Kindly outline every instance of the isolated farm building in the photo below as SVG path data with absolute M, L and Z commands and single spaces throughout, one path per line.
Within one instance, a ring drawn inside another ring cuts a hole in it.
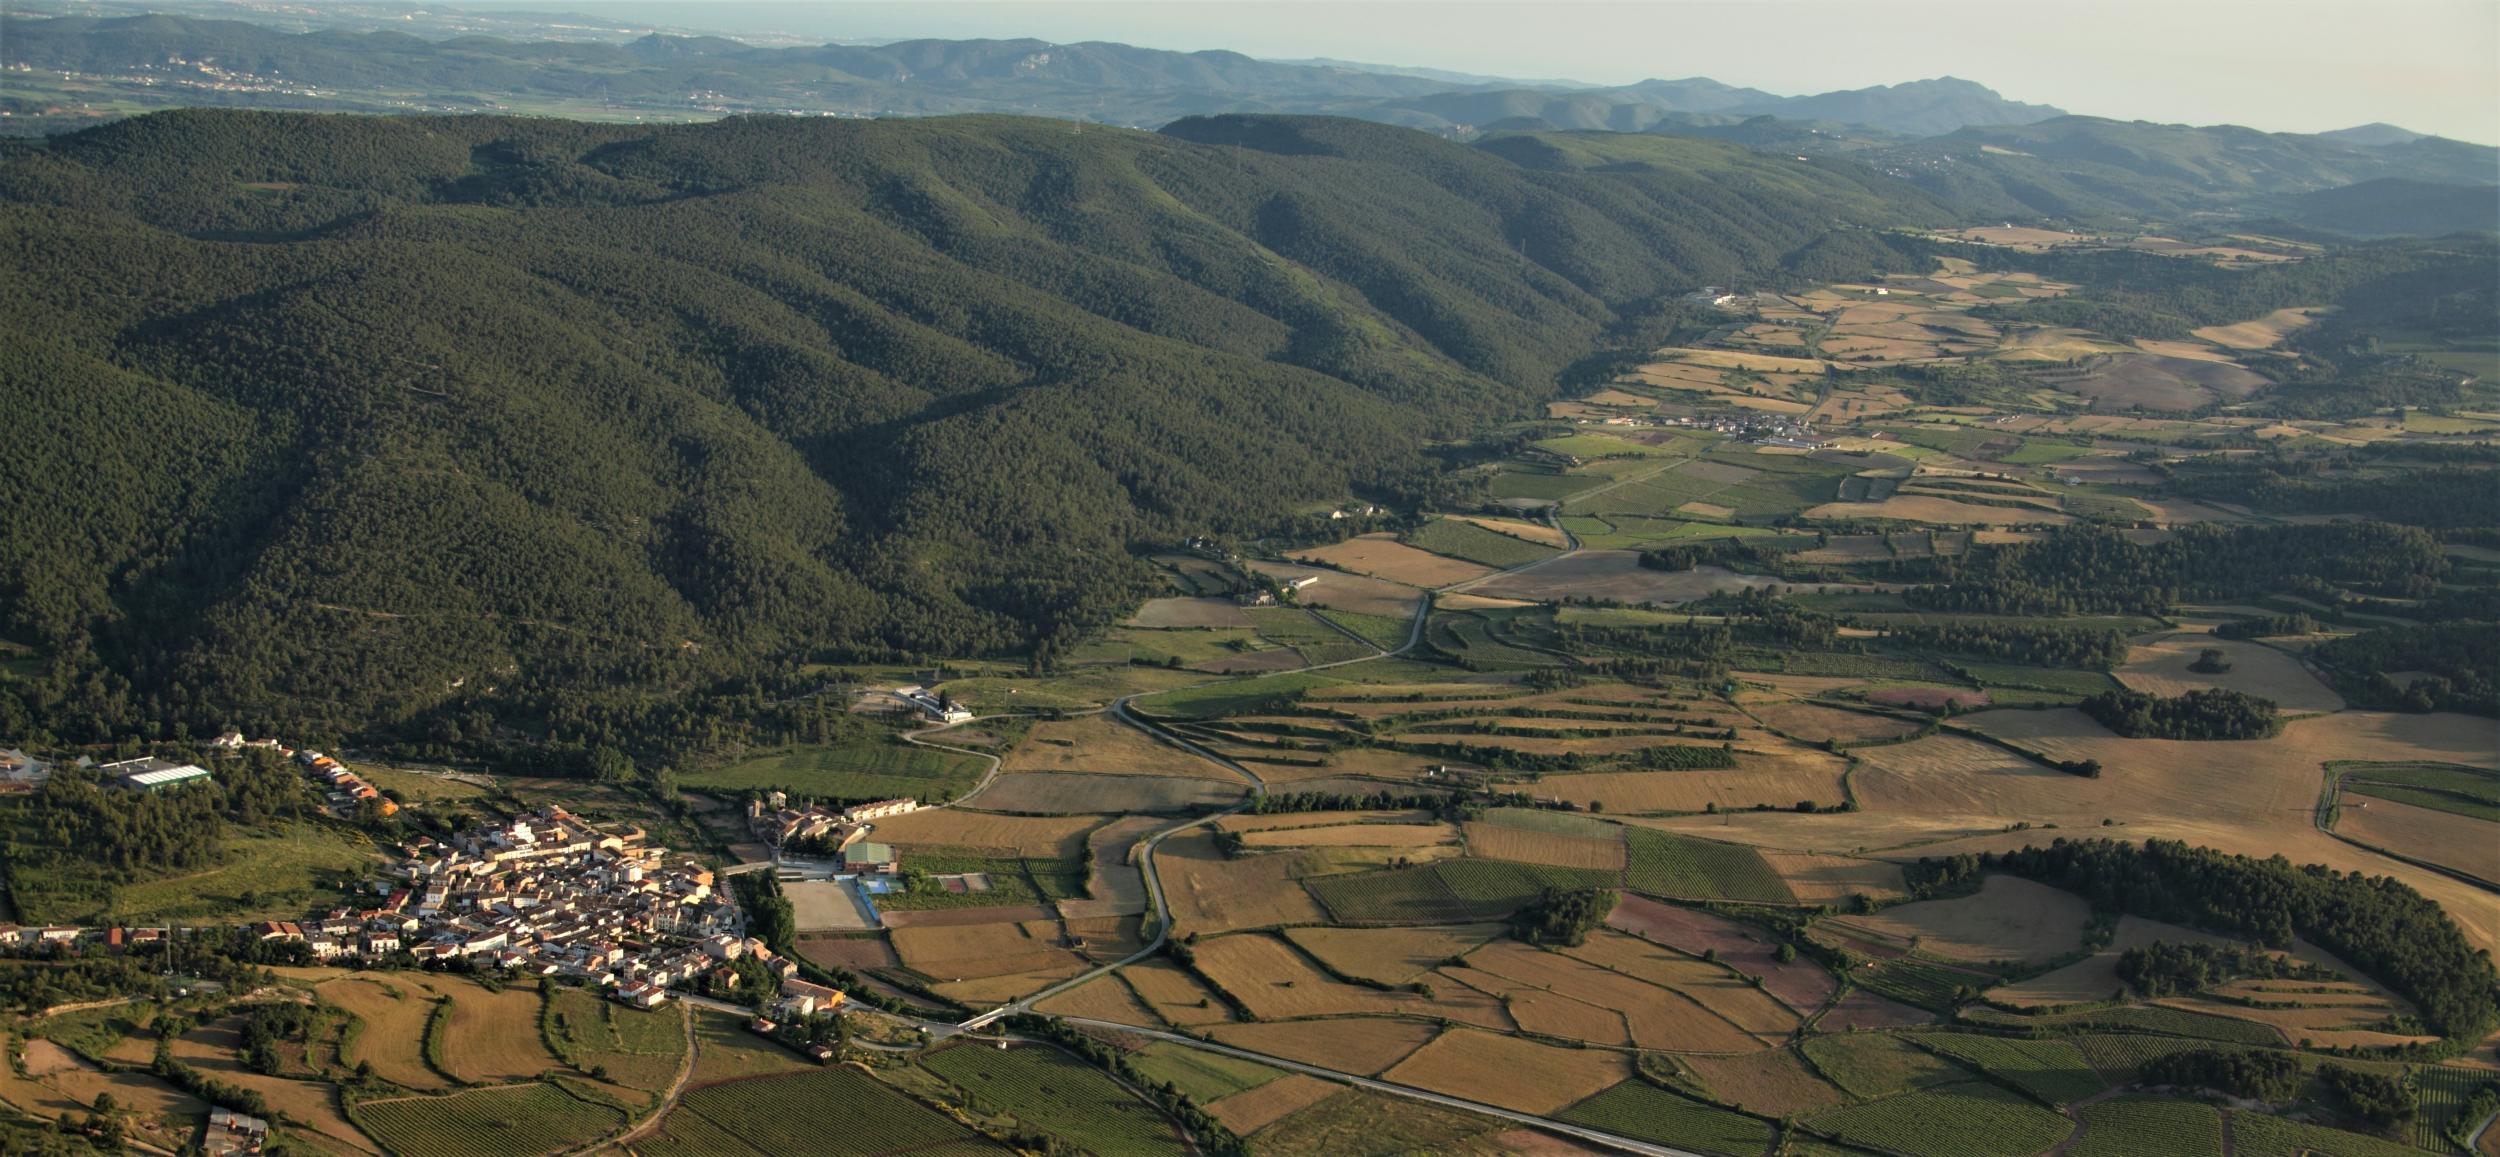
M 98 771 L 109 777 L 114 784 L 129 790 L 153 794 L 195 783 L 211 782 L 212 778 L 209 772 L 195 765 L 177 763 L 153 757 L 99 764 Z
M 799 1019 L 819 1013 L 837 1011 L 846 1000 L 846 994 L 839 990 L 799 979 L 784 979 L 780 992 L 782 998 L 777 1012 L 786 1019 Z
M 50 765 L 20 750 L 0 750 L 0 789 L 29 788 L 42 782 L 49 776 Z
M 667 1001 L 669 995 L 664 986 L 652 984 L 633 984 L 618 988 L 615 994 L 618 1001 L 632 1007 L 644 1009 L 656 1009 Z
M 261 1152 L 266 1143 L 270 1127 L 268 1121 L 216 1107 L 209 1115 L 201 1146 L 202 1152 L 212 1155 Z

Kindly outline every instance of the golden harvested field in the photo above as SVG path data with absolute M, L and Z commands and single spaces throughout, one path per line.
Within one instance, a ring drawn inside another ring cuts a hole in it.
M 1374 928 L 1299 927 L 1285 930 L 1288 939 L 1341 974 L 1392 984 L 1404 984 L 1423 976 L 1454 956 L 1461 955 L 1502 934 L 1502 925 L 1481 924 L 1438 927 Z
M 1218 1099 L 1203 1106 L 1206 1112 L 1239 1136 L 1246 1136 L 1267 1125 L 1317 1103 L 1341 1090 L 1341 1085 L 1302 1074 L 1293 1073 L 1248 1090 Z
M 2216 638 L 2203 632 L 2179 632 L 2130 649 L 2127 663 L 2112 673 L 2122 683 L 2135 690 L 2162 696 L 2177 696 L 2191 690 L 2223 688 L 2274 700 L 2284 712 L 2334 712 L 2346 706 L 2342 698 L 2288 654 L 2260 643 Z M 2205 649 L 2221 650 L 2231 669 L 2217 675 L 2188 670 Z
M 1350 1017 L 1311 1021 L 1222 1025 L 1208 1031 L 1215 1040 L 1235 1047 L 1341 1071 L 1373 1076 L 1410 1055 L 1434 1037 L 1438 1028 L 1428 1023 L 1372 1017 Z
M 1297 853 L 1282 852 L 1228 859 L 1213 844 L 1212 834 L 1201 829 L 1170 838 L 1158 847 L 1157 866 L 1176 933 L 1215 933 L 1255 927 L 1326 922 L 1325 914 L 1296 881 Z
M 1675 771 L 1603 772 L 1549 775 L 1526 789 L 1534 796 L 1583 804 L 1601 802 L 1607 813 L 1619 815 L 1664 812 L 1702 812 L 1715 803 L 1723 812 L 1763 804 L 1786 808 L 1801 800 L 1814 800 L 1820 805 L 1838 804 L 1844 797 L 1839 783 L 1847 764 L 1838 756 L 1803 750 L 1779 754 L 1740 753 L 1737 768 Z
M 894 949 L 904 965 L 943 984 L 971 979 L 1053 973 L 1063 977 L 1081 971 L 1085 961 L 1046 938 L 1036 938 L 1022 923 L 1000 923 L 897 927 L 890 934 Z
M 1844 856 L 1775 852 L 1761 853 L 1766 864 L 1781 877 L 1802 903 L 1841 905 L 1862 894 L 1878 899 L 1892 899 L 1907 894 L 1901 867 L 1895 863 Z
M 1846 743 L 1896 738 L 1916 730 L 1921 726 L 1913 721 L 1803 702 L 1773 702 L 1748 705 L 1747 711 L 1765 725 L 1806 743 L 1821 743 L 1834 738 Z
M 377 1076 L 412 1089 L 426 1091 L 448 1088 L 449 1083 L 425 1064 L 421 1050 L 426 1027 L 433 1010 L 433 992 L 420 986 L 409 974 L 395 973 L 385 976 L 349 976 L 323 982 L 315 989 L 318 999 L 357 1016 L 364 1025 L 345 1052 L 346 1062 L 371 1064 Z
M 1731 967 L 1750 965 L 1742 970 L 1756 976 L 1771 971 L 1760 962 L 1727 959 L 1714 963 L 1696 960 L 1641 938 L 1610 930 L 1593 933 L 1582 946 L 1562 950 L 1566 956 L 1646 982 L 1674 989 L 1717 1015 L 1750 1032 L 1775 1034 L 1790 1031 L 1800 1020 L 1796 1012 L 1730 971 Z
M 204 1115 L 210 1106 L 150 1076 L 133 1073 L 107 1073 L 52 1041 L 37 1038 L 25 1042 L 27 1073 L 55 1092 L 78 1103 L 81 1108 L 91 1107 L 97 1094 L 110 1092 L 124 1108 L 153 1116 L 170 1113 L 192 1116 Z M 192 1055 L 207 1056 L 207 1050 L 194 1045 Z
M 1243 813 L 1220 818 L 1213 826 L 1225 831 L 1250 832 L 1285 830 L 1300 828 L 1325 828 L 1357 823 L 1411 824 L 1430 820 L 1430 813 L 1422 810 L 1375 810 L 1369 811 L 1302 813 L 1285 812 L 1262 815 Z
M 1422 593 L 1412 586 L 1316 567 L 1250 559 L 1247 564 L 1255 572 L 1282 580 L 1314 576 L 1319 582 L 1296 593 L 1295 602 L 1301 606 L 1336 609 L 1356 613 L 1403 619 L 1412 616 Z
M 1630 1077 L 1630 1066 L 1621 1054 L 1597 1050 L 1559 1048 L 1516 1038 L 1454 1028 L 1385 1073 L 1381 1079 L 1535 1114 L 1553 1113 Z
M 1626 848 L 1619 837 L 1599 838 L 1539 832 L 1520 828 L 1472 821 L 1464 826 L 1470 854 L 1492 859 L 1575 868 L 1621 870 L 1626 864 Z
M 1047 1015 L 1091 1018 L 1154 1028 L 1165 1023 L 1116 975 L 1099 978 L 1052 997 L 1035 1006 L 1037 1011 Z
M 1706 742 L 1697 738 L 1649 734 L 1638 734 L 1583 738 L 1555 738 L 1461 732 L 1438 732 L 1426 729 L 1400 734 L 1398 738 L 1421 743 L 1457 744 L 1539 754 L 1622 754 L 1660 746 L 1717 746 L 1716 742 Z M 1555 725 L 1556 730 L 1568 730 L 1568 725 Z
M 1242 606 L 1231 598 L 1215 597 L 1167 597 L 1147 600 L 1124 625 L 1146 628 L 1248 628 L 1254 625 Z
M 1116 723 L 1108 715 L 1089 715 L 1074 719 L 1037 722 L 1002 762 L 1002 773 L 1061 772 L 1197 777 L 1239 782 L 1239 775 L 1177 747 L 1165 744 L 1135 728 Z
M 259 1093 L 272 1109 L 302 1122 L 329 1144 L 342 1145 L 361 1152 L 375 1152 L 377 1146 L 339 1112 L 335 1087 L 329 1083 L 295 1080 L 264 1075 L 247 1068 L 239 1058 L 242 1042 L 239 1017 L 231 1017 L 196 1028 L 174 1043 L 175 1057 L 216 1080 Z M 535 1007 L 525 1025 L 533 1042 L 538 1038 Z M 120 1088 L 113 1090 L 126 1108 L 141 1108 L 131 1103 Z M 547 1068 L 562 1066 L 540 1046 L 539 1053 L 547 1058 Z M 538 998 L 534 992 L 525 993 L 533 1007 Z
M 1729 519 L 1737 512 L 1731 507 L 1698 501 L 1684 503 L 1675 508 L 1677 512 L 1697 518 L 1712 519 Z
M 2122 916 L 2109 947 L 2085 959 L 2016 984 L 2004 985 L 1987 991 L 1987 998 L 2025 1007 L 2042 1007 L 2108 999 L 2123 986 L 2116 969 L 2122 953 L 2160 940 L 2173 944 L 2223 944 L 2228 939 L 2190 929 L 2131 916 Z
M 1194 947 L 1197 970 L 1240 1000 L 1260 1020 L 1360 1014 L 1392 1016 L 1443 1017 L 1459 1022 L 1506 1030 L 1511 1024 L 1497 1002 L 1464 992 L 1444 990 L 1432 997 L 1410 992 L 1389 992 L 1335 981 L 1286 941 L 1266 934 L 1245 934 L 1202 940 Z
M 1807 509 L 1804 518 L 1835 519 L 1884 518 L 1942 525 L 1998 526 L 2024 524 L 2062 524 L 2073 520 L 2062 512 L 1971 504 L 1933 496 L 1896 494 L 1879 502 L 1830 502 Z
M 1782 1049 L 1735 1057 L 1690 1056 L 1681 1059 L 1683 1064 L 1721 1099 L 1735 1104 L 1749 1112 L 1776 1118 L 1810 1113 L 1839 1104 L 1847 1098 L 1841 1091 L 1812 1072 L 1793 1049 Z
M 923 810 L 875 821 L 873 839 L 894 845 L 935 844 L 1006 850 L 1018 855 L 1072 860 L 1079 857 L 1086 835 L 1104 822 L 1100 816 L 1023 817 L 973 812 L 948 808 Z
M 976 796 L 968 797 L 962 805 L 976 810 L 1025 814 L 1072 814 L 1098 818 L 1097 813 L 1188 813 L 1227 805 L 1241 798 L 1248 788 L 1246 781 L 1137 775 L 1063 772 L 1000 775 Z
M 1244 844 L 1253 847 L 1387 846 L 1392 847 L 1423 847 L 1448 842 L 1456 838 L 1456 828 L 1445 823 L 1404 824 L 1372 823 L 1299 828 L 1271 829 L 1244 833 Z
M 1946 959 L 1984 963 L 1997 960 L 2031 962 L 2049 959 L 2078 948 L 2089 905 L 2073 893 L 2002 874 L 1989 876 L 1976 895 L 1952 899 L 1922 901 L 1887 909 L 1871 915 L 1845 917 L 1834 921 L 1842 927 L 1870 933 L 1914 946 L 1918 951 Z
M 1468 515 L 1452 515 L 1445 517 L 1542 545 L 1562 549 L 1569 545 L 1567 537 L 1558 529 L 1542 523 Z M 1642 399 L 1644 405 L 1648 399 Z
M 1474 970 L 1461 970 L 1447 975 L 1460 982 L 1459 992 L 1480 993 L 1499 999 L 1521 1032 L 1547 1037 L 1583 1041 L 1599 1046 L 1624 1047 L 1633 1043 L 1623 1013 L 1548 991 Z
M 1478 987 L 1496 987 L 1468 979 L 1476 974 L 1543 989 L 1589 1005 L 1622 1013 L 1636 1043 L 1644 1048 L 1683 1051 L 1734 1052 L 1759 1048 L 1763 1044 L 1734 1022 L 1706 1013 L 1696 993 L 1716 998 L 1741 986 L 1723 971 L 1696 961 L 1679 962 L 1691 966 L 1671 975 L 1663 962 L 1654 962 L 1652 971 L 1678 981 L 1672 989 L 1569 955 L 1549 953 L 1514 942 L 1500 940 L 1469 955 L 1466 967 L 1445 969 L 1443 973 Z M 1795 1025 L 1796 1017 L 1763 995 L 1748 988 L 1757 1003 L 1740 1005 L 1739 1012 L 1752 1020 L 1758 1012 L 1761 1023 Z
M 2347 837 L 2456 870 L 2500 887 L 2500 824 L 2480 819 L 2388 800 L 2361 797 L 2346 793 L 2341 802 L 2335 831 Z
M 455 1001 L 443 1035 L 442 1058 L 447 1072 L 464 1080 L 481 1083 L 499 1083 L 537 1079 L 562 1063 L 547 1050 L 538 1028 L 541 996 L 533 989 L 509 988 L 494 993 L 474 984 L 445 980 L 442 988 Z
M 1232 1016 L 1228 1008 L 1209 990 L 1186 971 L 1166 960 L 1151 959 L 1120 969 L 1115 975 L 1128 983 L 1141 1001 L 1165 1021 L 1182 1027 L 1193 1027 L 1230 1021 Z
M 1439 587 L 1490 574 L 1493 568 L 1421 550 L 1398 542 L 1393 534 L 1362 535 L 1324 547 L 1296 552 L 1292 557 L 1308 562 L 1317 562 L 1382 579 L 1422 587 Z
M 1802 835 L 1798 825 L 1783 833 L 1740 815 L 1711 835 L 1756 843 L 1812 839 L 1832 848 L 1851 838 L 1874 847 L 1923 838 L 1950 838 L 1888 858 L 2003 849 L 2041 841 L 2040 832 L 2005 832 L 2014 819 L 2056 823 L 2065 828 L 2096 828 L 2104 817 L 2120 821 L 2126 839 L 2161 837 L 2264 858 L 2279 853 L 2293 861 L 2394 876 L 2443 905 L 2477 947 L 2500 947 L 2500 907 L 2472 885 L 2372 853 L 2315 829 L 2313 815 L 2326 760 L 2427 760 L 2491 767 L 2500 762 L 2500 721 L 2453 714 L 2411 715 L 2350 711 L 2289 721 L 2280 735 L 2257 741 L 2122 740 L 2074 710 L 1979 712 L 1958 721 L 2062 759 L 2098 758 L 2108 770 L 2094 780 L 2048 770 L 1940 765 L 1918 757 L 1947 736 L 1866 751 L 1855 785 L 1864 812 L 1838 819 L 1872 818 L 1869 826 L 1840 825 Z M 1873 843 L 1879 829 L 1890 843 Z
M 1707 368 L 1711 370 L 1736 369 L 1778 374 L 1821 375 L 1831 363 L 1817 359 L 1774 356 L 1725 350 L 1667 347 L 1653 352 L 1663 363 Z

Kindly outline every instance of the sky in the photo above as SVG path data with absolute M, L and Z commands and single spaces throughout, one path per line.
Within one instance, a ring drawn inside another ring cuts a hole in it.
M 1607 84 L 1698 75 L 1786 95 L 1952 75 L 1989 85 L 2010 98 L 2114 118 L 2311 132 L 2379 121 L 2462 139 L 2500 144 L 2500 0 L 1988 0 L 1628 0 L 1616 3 L 1441 3 L 1424 0 L 919 0 L 867 3 L 734 0 L 507 0 L 507 6 L 584 11 L 729 32 L 779 31 L 826 39 L 1032 37 L 1054 41 L 1105 40 L 1178 50 L 1229 49 L 1272 60 L 1323 57 L 1518 77 L 1557 77 Z

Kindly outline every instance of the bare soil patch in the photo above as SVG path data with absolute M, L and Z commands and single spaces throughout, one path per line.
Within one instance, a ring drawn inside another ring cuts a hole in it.
M 1125 625 L 1148 628 L 1247 628 L 1254 625 L 1243 607 L 1232 599 L 1216 597 L 1171 597 L 1147 600 Z
M 1411 547 L 1397 541 L 1394 535 L 1383 534 L 1361 536 L 1328 546 L 1296 552 L 1293 557 L 1412 586 L 1437 588 L 1490 574 L 1493 568 Z
M 1883 910 L 1873 915 L 1841 917 L 1834 923 L 1910 945 L 1921 952 L 1946 959 L 1982 963 L 1997 961 L 2031 962 L 2049 959 L 2078 948 L 2089 905 L 2075 894 L 2007 875 L 1991 875 L 1977 895 L 1952 899 L 1922 901 Z

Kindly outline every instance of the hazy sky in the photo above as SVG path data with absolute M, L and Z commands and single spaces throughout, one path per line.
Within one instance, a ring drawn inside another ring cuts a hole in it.
M 1096 39 L 1175 49 L 1227 48 L 1266 58 L 1330 57 L 1521 77 L 1564 77 L 1605 84 L 1698 75 L 1790 94 L 1949 75 L 1980 81 L 2013 98 L 2123 119 L 2242 124 L 2276 131 L 2319 131 L 2378 120 L 2465 139 L 2500 143 L 2500 0 L 2109 0 L 1652 0 L 1616 3 L 1437 3 L 1424 0 L 1148 0 L 1072 3 L 1055 0 L 914 0 L 908 3 L 808 3 L 741 0 L 537 0 L 512 6 L 585 11 L 729 31 L 771 29 L 828 38 L 1031 37 L 1060 41 Z

